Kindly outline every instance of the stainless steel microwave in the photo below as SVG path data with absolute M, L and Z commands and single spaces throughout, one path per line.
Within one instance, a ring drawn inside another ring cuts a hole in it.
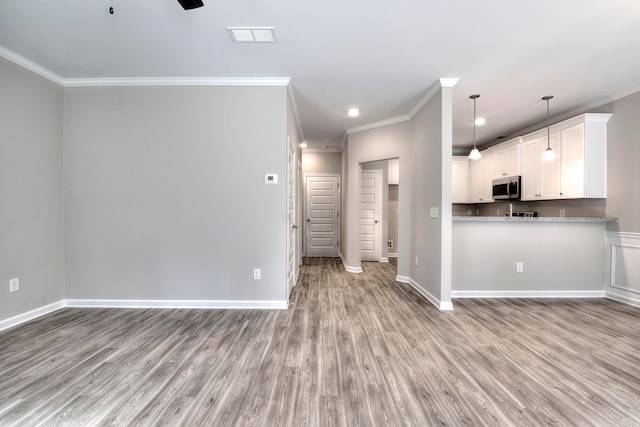
M 496 179 L 493 180 L 492 198 L 495 200 L 519 200 L 521 196 L 521 176 L 511 176 L 513 177 L 508 177 Z

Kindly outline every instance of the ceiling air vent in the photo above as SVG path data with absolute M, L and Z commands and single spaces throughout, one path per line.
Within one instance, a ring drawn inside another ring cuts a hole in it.
M 275 42 L 274 27 L 226 27 L 233 41 L 239 43 L 271 43 Z

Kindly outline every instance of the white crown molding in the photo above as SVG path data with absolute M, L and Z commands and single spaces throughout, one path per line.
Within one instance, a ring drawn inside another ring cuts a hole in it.
M 408 114 L 399 116 L 384 120 L 363 125 L 347 129 L 345 133 L 349 134 L 356 133 L 406 121 L 411 120 L 441 88 L 450 88 L 455 86 L 459 80 L 458 78 L 440 78 L 431 86 L 420 100 L 411 110 Z
M 306 147 L 308 148 L 303 148 L 302 151 L 308 153 L 312 153 L 341 152 L 343 148 L 334 147 L 325 149 L 323 148 L 312 148 Z
M 150 77 L 146 78 L 84 78 L 64 79 L 64 87 L 116 87 L 139 86 L 288 86 L 290 82 L 289 77 L 213 77 Z
M 456 78 L 441 78 L 433 84 L 426 93 L 416 105 L 409 113 L 410 118 L 413 118 L 440 89 L 447 87 L 453 87 L 460 80 Z
M 377 128 L 407 121 L 411 119 L 411 116 L 405 114 L 403 115 L 384 120 L 350 128 L 346 130 L 346 134 L 351 134 L 373 129 Z
M 291 86 L 290 81 L 287 85 L 287 91 L 293 112 L 295 122 L 298 130 L 300 141 L 304 141 L 304 136 L 298 111 L 294 93 L 292 85 Z
M 60 76 L 17 54 L 1 46 L 0 47 L 0 57 L 1 57 L 11 62 L 59 85 L 64 87 L 64 79 Z

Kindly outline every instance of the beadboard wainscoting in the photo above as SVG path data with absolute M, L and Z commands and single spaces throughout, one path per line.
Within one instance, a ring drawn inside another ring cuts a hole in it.
M 605 272 L 605 281 L 604 286 L 606 297 L 612 299 L 636 306 L 640 306 L 640 233 L 610 232 L 606 232 L 606 239 Z

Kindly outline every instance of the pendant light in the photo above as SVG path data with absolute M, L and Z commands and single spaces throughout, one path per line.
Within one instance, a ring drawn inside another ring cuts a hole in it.
M 472 160 L 476 160 L 482 157 L 481 153 L 479 151 L 476 146 L 476 99 L 480 97 L 480 95 L 479 94 L 475 94 L 470 96 L 470 99 L 473 99 L 474 105 L 474 109 L 473 136 L 473 148 L 468 157 L 468 158 Z
M 547 148 L 542 156 L 543 160 L 548 161 L 555 160 L 556 156 L 555 152 L 551 149 L 550 144 L 550 132 L 549 109 L 549 100 L 553 98 L 553 96 L 543 96 L 542 100 L 546 101 L 547 107 Z

